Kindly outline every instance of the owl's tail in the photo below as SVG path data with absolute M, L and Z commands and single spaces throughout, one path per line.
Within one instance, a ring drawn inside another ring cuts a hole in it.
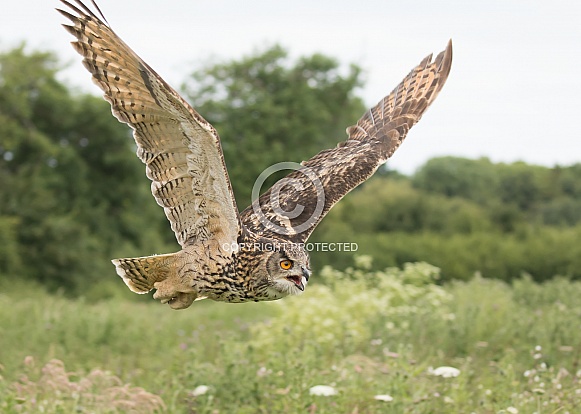
M 176 252 L 170 254 L 158 255 L 135 258 L 116 259 L 111 261 L 116 267 L 116 272 L 124 281 L 131 291 L 141 294 L 146 293 L 153 289 L 156 282 L 160 282 L 166 279 L 172 272 L 176 272 L 174 267 Z

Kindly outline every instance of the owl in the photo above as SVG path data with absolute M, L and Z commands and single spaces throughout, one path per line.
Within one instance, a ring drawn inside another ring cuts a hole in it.
M 112 260 L 118 274 L 133 292 L 146 293 L 155 289 L 153 297 L 175 309 L 186 309 L 196 300 L 205 298 L 232 303 L 275 300 L 304 292 L 312 274 L 305 243 L 319 222 L 342 197 L 369 178 L 395 151 L 441 90 L 449 74 L 452 57 L 451 42 L 433 61 L 431 55 L 420 62 L 393 91 L 362 116 L 356 124 L 347 128 L 348 139 L 331 149 L 326 149 L 300 164 L 293 164 L 292 172 L 278 182 L 240 213 L 236 204 L 217 131 L 145 62 L 113 32 L 94 0 L 90 8 L 80 0 L 60 0 L 67 10 L 56 9 L 73 23 L 63 27 L 77 39 L 71 45 L 84 58 L 83 63 L 111 106 L 113 115 L 132 129 L 137 148 L 137 155 L 144 164 L 154 198 L 162 208 L 182 249 L 175 253 Z

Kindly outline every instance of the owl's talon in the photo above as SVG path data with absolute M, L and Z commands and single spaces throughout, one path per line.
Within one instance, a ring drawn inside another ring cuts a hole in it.
M 196 299 L 197 295 L 196 293 L 186 293 L 180 292 L 176 297 L 172 298 L 167 302 L 172 309 L 176 310 L 188 308 L 193 302 Z

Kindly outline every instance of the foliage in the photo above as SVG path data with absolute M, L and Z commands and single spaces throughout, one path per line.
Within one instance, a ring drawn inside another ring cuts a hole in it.
M 383 325 L 387 322 L 391 330 L 401 330 L 400 322 L 402 316 L 421 315 L 439 312 L 451 298 L 443 289 L 432 282 L 439 278 L 440 270 L 426 263 L 407 263 L 402 270 L 395 268 L 389 268 L 384 271 L 369 272 L 371 257 L 364 256 L 356 258 L 361 268 L 348 267 L 344 272 L 328 267 L 323 268 L 320 275 L 324 284 L 309 285 L 309 294 L 300 297 L 293 301 L 281 301 L 275 302 L 280 308 L 276 324 L 270 324 L 267 330 L 260 324 L 254 329 L 256 346 L 262 348 L 268 348 L 283 337 L 287 337 L 287 345 L 295 349 L 312 346 L 339 347 L 343 349 L 357 349 L 371 340 L 373 331 L 377 326 L 361 324 L 361 320 L 371 321 L 378 320 Z M 312 331 L 319 332 L 315 344 L 309 343 L 306 338 L 312 338 Z
M 13 384 L 14 399 L 20 412 L 83 412 L 87 410 L 91 412 L 124 413 L 130 412 L 144 414 L 158 412 L 165 407 L 161 398 L 137 387 L 131 387 L 127 384 L 122 384 L 121 380 L 110 373 L 95 369 L 90 372 L 86 377 L 81 377 L 76 373 L 66 371 L 63 362 L 55 359 L 51 360 L 41 369 L 37 368 L 33 357 L 26 357 L 24 363 L 26 374 Z
M 27 52 L 21 47 L 0 55 L 0 213 L 0 239 L 4 242 L 0 257 L 0 272 L 35 278 L 53 289 L 62 288 L 77 292 L 91 284 L 110 268 L 110 257 L 144 250 L 154 252 L 168 244 L 169 238 L 158 237 L 157 230 L 166 227 L 163 213 L 151 201 L 142 167 L 134 155 L 134 147 L 127 128 L 114 121 L 107 104 L 97 97 L 72 93 L 56 77 L 59 68 L 53 55 L 43 52 Z
M 578 412 L 581 392 L 580 354 L 581 330 L 575 329 L 581 316 L 581 284 L 558 277 L 540 285 L 527 278 L 518 278 L 512 283 L 480 278 L 438 286 L 433 283 L 439 269 L 424 263 L 411 264 L 402 269 L 371 271 L 369 258 L 359 256 L 357 266 L 344 271 L 325 269 L 326 286 L 318 285 L 316 274 L 303 297 L 289 298 L 279 302 L 235 305 L 201 301 L 185 312 L 174 312 L 142 296 L 143 304 L 116 298 L 98 303 L 47 295 L 41 288 L 25 284 L 0 290 L 0 365 L 0 411 L 7 413 L 31 412 L 32 393 L 19 392 L 23 372 L 34 385 L 43 383 L 38 368 L 45 365 L 55 372 L 65 372 L 61 364 L 50 360 L 59 359 L 76 374 L 65 380 L 68 388 L 80 387 L 98 371 L 108 379 L 99 390 L 106 391 L 125 384 L 127 391 L 142 387 L 151 399 L 165 403 L 160 412 L 177 413 L 235 412 L 240 413 L 331 413 L 344 412 L 427 414 L 457 412 L 497 413 L 512 407 L 523 413 Z M 90 406 L 74 403 L 97 393 L 93 391 L 78 396 L 63 387 L 60 394 L 42 395 L 47 412 L 111 412 L 110 406 Z M 315 385 L 326 385 L 337 393 L 326 397 L 309 393 Z M 447 378 L 437 376 L 447 366 L 459 369 L 459 376 Z M 38 366 L 30 371 L 32 357 Z
M 501 205 L 515 208 L 528 221 L 539 221 L 546 225 L 563 224 L 572 225 L 579 222 L 581 216 L 572 212 L 562 220 L 557 219 L 559 214 L 550 214 L 550 210 L 574 210 L 581 200 L 581 163 L 567 167 L 558 166 L 551 168 L 528 165 L 522 162 L 507 164 L 495 164 L 485 158 L 474 160 L 455 157 L 441 157 L 430 160 L 415 173 L 412 179 L 414 187 L 429 193 L 441 194 L 450 197 L 459 197 L 475 202 L 484 207 L 497 209 Z M 549 212 L 544 213 L 548 208 Z
M 574 278 L 581 278 L 581 196 L 576 183 L 581 181 L 581 170 L 578 165 L 550 168 L 522 164 L 494 164 L 485 159 L 473 160 L 449 157 L 429 160 L 414 176 L 393 178 L 380 176 L 371 179 L 336 205 L 312 236 L 312 242 L 357 242 L 358 252 L 328 252 L 314 256 L 313 261 L 317 267 L 329 264 L 341 267 L 347 266 L 353 254 L 368 254 L 374 257 L 378 268 L 401 265 L 406 262 L 425 260 L 441 268 L 443 279 L 467 279 L 477 272 L 485 276 L 508 280 L 523 272 L 530 274 L 537 280 L 544 280 L 557 274 Z

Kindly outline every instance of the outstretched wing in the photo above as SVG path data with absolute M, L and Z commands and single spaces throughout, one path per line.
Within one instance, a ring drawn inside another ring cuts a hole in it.
M 406 76 L 402 82 L 387 96 L 363 115 L 356 125 L 347 128 L 348 140 L 341 143 L 335 148 L 320 152 L 273 186 L 241 214 L 242 223 L 248 230 L 261 236 L 286 240 L 296 243 L 305 242 L 317 225 L 334 204 L 354 188 L 366 180 L 392 155 L 402 142 L 410 129 L 420 118 L 439 93 L 447 78 L 451 67 L 452 55 L 452 45 L 450 40 L 446 49 L 437 56 L 432 63 L 432 55 L 427 57 Z
M 138 146 L 137 155 L 146 165 L 146 176 L 152 180 L 151 190 L 158 204 L 162 206 L 180 245 L 186 246 L 195 242 L 213 238 L 225 243 L 235 242 L 239 229 L 239 216 L 225 164 L 218 134 L 214 128 L 205 120 L 111 30 L 95 2 L 91 0 L 102 19 L 79 0 L 70 1 L 61 0 L 74 14 L 61 10 L 57 10 L 72 21 L 73 25 L 62 25 L 78 40 L 72 43 L 76 51 L 84 57 L 83 64 L 93 76 L 93 80 L 105 93 L 104 97 L 111 105 L 113 113 L 119 121 L 128 124 L 134 131 L 133 135 Z

